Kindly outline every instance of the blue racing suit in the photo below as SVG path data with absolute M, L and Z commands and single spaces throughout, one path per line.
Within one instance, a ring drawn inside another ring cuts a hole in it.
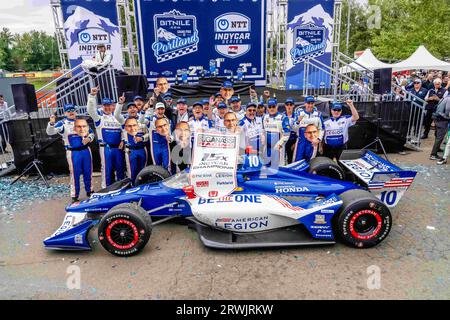
M 295 146 L 294 153 L 293 162 L 303 159 L 301 154 L 302 150 L 308 149 L 308 146 L 302 146 L 302 144 L 311 144 L 305 137 L 304 133 L 306 128 L 309 124 L 313 124 L 317 127 L 319 132 L 318 135 L 319 140 L 322 141 L 324 136 L 324 123 L 321 112 L 320 113 L 315 107 L 312 112 L 308 112 L 303 109 L 299 109 L 297 112 L 297 119 L 302 119 L 299 121 L 297 120 L 294 125 L 297 132 L 297 141 Z
M 124 153 L 119 147 L 121 140 L 122 129 L 121 125 L 114 116 L 114 114 L 106 114 L 101 110 L 97 110 L 97 103 L 96 96 L 89 95 L 87 106 L 87 111 L 93 120 L 95 125 L 100 148 L 101 168 L 102 179 L 101 183 L 102 189 L 116 181 L 121 181 L 124 177 Z
M 287 163 L 291 163 L 293 160 L 294 145 L 296 144 L 297 138 L 297 131 L 295 128 L 295 123 L 297 120 L 297 114 L 294 110 L 292 114 L 293 115 L 289 116 L 288 116 L 286 112 L 282 113 L 289 119 L 289 123 L 291 127 L 290 135 L 285 147 L 286 151 L 286 159 Z
M 284 147 L 286 142 L 288 141 L 291 129 L 289 122 L 289 119 L 279 112 L 274 115 L 266 114 L 263 119 L 263 127 L 265 134 L 266 149 L 264 155 L 265 160 L 265 164 L 274 167 L 282 166 L 285 165 L 285 151 Z M 282 147 L 279 150 L 278 147 Z
M 314 147 L 312 143 L 309 141 L 305 139 L 305 142 L 303 142 L 297 145 L 295 157 L 296 155 L 295 161 L 305 160 L 308 162 L 317 155 L 317 147 Z
M 125 155 L 126 160 L 128 177 L 134 182 L 137 176 L 142 169 L 146 166 L 147 160 L 147 151 L 145 147 L 145 144 L 148 139 L 148 135 L 145 131 L 145 125 L 142 124 L 141 131 L 137 133 L 136 137 L 140 137 L 144 140 L 136 143 L 135 137 L 131 135 L 124 130 L 123 133 L 123 139 L 125 146 Z
M 150 131 L 149 137 L 150 143 L 150 148 L 152 160 L 153 164 L 156 165 L 161 166 L 170 171 L 171 169 L 170 144 L 167 140 L 165 136 L 158 134 L 156 130 L 155 123 L 158 118 L 154 115 L 151 119 L 149 123 Z M 170 129 L 170 134 L 173 132 L 174 128 L 173 122 L 165 117 L 168 120 Z
M 78 198 L 80 193 L 80 176 L 83 175 L 83 180 L 86 194 L 90 194 L 92 191 L 91 187 L 92 175 L 92 155 L 89 146 L 82 143 L 83 138 L 77 135 L 74 131 L 74 120 L 66 118 L 57 122 L 53 126 L 49 121 L 46 131 L 48 135 L 60 134 L 62 136 L 66 151 L 66 156 L 68 163 L 70 172 L 71 198 Z M 90 138 L 91 142 L 94 140 L 94 135 L 92 130 L 90 128 L 88 137 Z

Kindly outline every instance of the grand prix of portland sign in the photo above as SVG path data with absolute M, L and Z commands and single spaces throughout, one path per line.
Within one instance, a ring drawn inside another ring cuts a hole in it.
M 193 186 L 195 194 L 199 197 L 204 198 L 220 198 L 231 194 L 237 186 L 236 174 L 237 166 L 237 160 L 239 149 L 239 135 L 235 134 L 227 134 L 200 132 L 196 132 L 194 138 L 193 159 L 190 172 L 190 185 Z
M 317 57 L 325 54 L 327 44 L 326 37 L 326 28 L 311 23 L 299 26 L 294 29 L 294 46 L 290 52 L 293 64 L 297 64 L 303 61 L 308 57 Z

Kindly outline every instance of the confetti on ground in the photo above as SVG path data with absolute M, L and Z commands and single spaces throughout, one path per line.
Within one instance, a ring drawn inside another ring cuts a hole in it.
M 436 228 L 432 226 L 427 226 L 426 228 L 429 230 L 435 230 Z

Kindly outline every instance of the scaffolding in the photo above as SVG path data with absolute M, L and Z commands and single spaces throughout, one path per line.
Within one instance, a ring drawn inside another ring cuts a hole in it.
M 55 29 L 55 37 L 57 42 L 61 65 L 62 71 L 66 71 L 70 69 L 70 63 L 67 50 L 63 22 L 63 18 L 60 0 L 51 0 L 51 6 L 53 18 Z

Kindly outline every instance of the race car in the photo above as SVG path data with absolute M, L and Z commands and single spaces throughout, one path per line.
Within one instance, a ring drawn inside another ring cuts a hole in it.
M 94 226 L 98 226 L 98 238 L 102 246 L 111 253 L 118 256 L 131 256 L 141 251 L 149 241 L 153 226 L 177 218 L 182 218 L 197 231 L 200 240 L 206 247 L 222 249 L 242 249 L 266 247 L 286 247 L 308 245 L 332 245 L 338 240 L 350 246 L 358 248 L 369 248 L 378 244 L 386 238 L 392 226 L 392 217 L 389 208 L 394 207 L 415 179 L 416 172 L 403 170 L 370 151 L 364 150 L 344 151 L 338 163 L 327 158 L 317 157 L 309 163 L 302 161 L 276 169 L 264 167 L 257 155 L 247 153 L 237 171 L 237 186 L 230 195 L 220 198 L 206 198 L 197 196 L 190 182 L 189 169 L 172 176 L 163 168 L 150 165 L 141 171 L 133 185 L 129 179 L 122 180 L 92 195 L 89 199 L 69 205 L 66 209 L 66 215 L 60 228 L 44 241 L 44 246 L 49 249 L 72 250 L 92 250 L 87 235 Z M 204 171 L 203 175 L 206 181 L 219 173 Z

